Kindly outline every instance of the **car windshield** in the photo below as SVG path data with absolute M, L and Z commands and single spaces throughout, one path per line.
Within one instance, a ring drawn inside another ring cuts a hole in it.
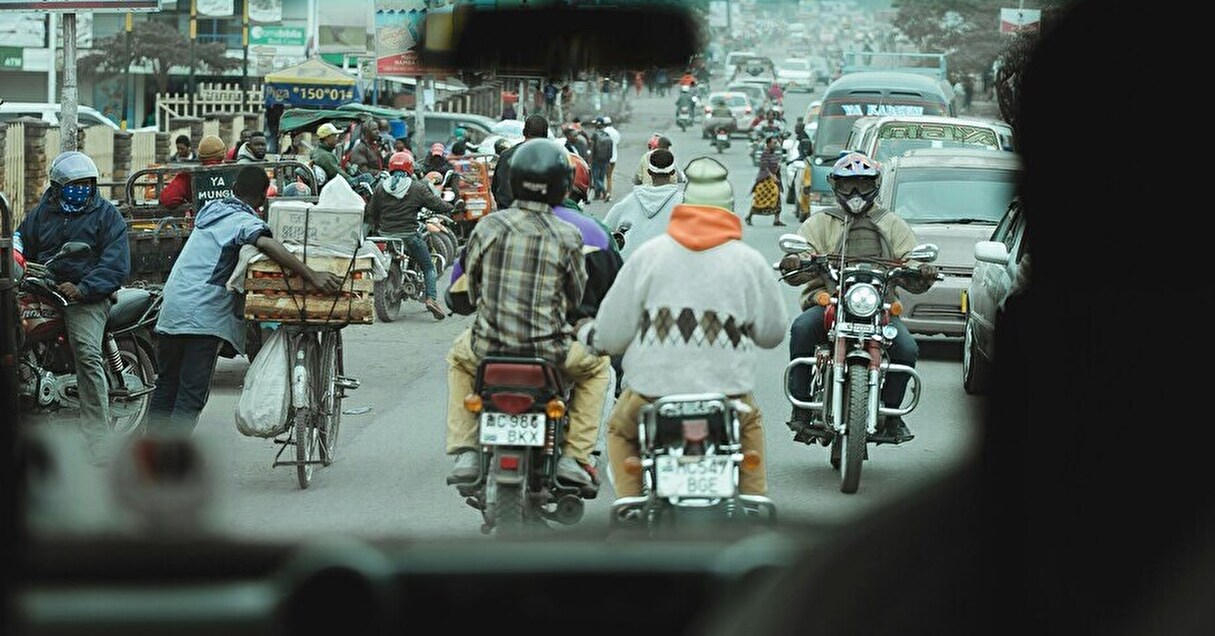
M 921 549 L 869 526 L 970 469 L 991 437 L 1014 449 L 1022 481 L 991 500 L 1017 511 L 1035 498 L 1068 495 L 1078 469 L 1036 472 L 1041 461 L 1088 457 L 1085 444 L 1111 437 L 1159 461 L 1202 437 L 1170 443 L 1174 419 L 1163 411 L 1130 434 L 1116 427 L 1122 408 L 1146 401 L 1130 391 L 1069 405 L 1065 427 L 1053 417 L 1059 406 L 1033 394 L 1021 429 L 983 429 L 989 398 L 962 382 L 980 350 L 967 334 L 966 280 L 941 262 L 941 278 L 921 280 L 942 300 L 899 314 L 905 290 L 825 298 L 777 265 L 788 255 L 842 246 L 844 221 L 825 174 L 860 116 L 1005 120 L 1051 179 L 1101 165 L 1107 181 L 1075 181 L 1061 191 L 1108 199 L 1114 189 L 1150 209 L 1153 193 L 1121 183 L 1129 156 L 1089 150 L 1085 102 L 1044 94 L 1030 71 L 1048 73 L 1060 64 L 1086 87 L 1104 71 L 1139 81 L 1121 48 L 1144 58 L 1172 50 L 1139 45 L 1135 31 L 1115 32 L 1130 45 L 1031 65 L 1035 46 L 1071 1 L 623 0 L 618 2 L 251 0 L 8 3 L 26 11 L 0 11 L 0 94 L 36 105 L 78 103 L 125 128 L 3 120 L 1 182 L 20 241 L 0 235 L 0 427 L 30 446 L 0 448 L 27 480 L 4 482 L 23 496 L 20 515 L 0 515 L 32 544 L 12 544 L 38 594 L 55 592 L 55 577 L 84 567 L 79 597 L 27 596 L 18 606 L 31 617 L 62 611 L 56 626 L 76 628 L 135 606 L 207 616 L 211 605 L 180 600 L 173 575 L 148 585 L 158 594 L 114 600 L 101 592 L 129 589 L 139 581 L 126 567 L 180 568 L 185 561 L 216 580 L 236 570 L 237 612 L 289 588 L 284 557 L 306 545 L 344 554 L 329 570 L 342 583 L 349 562 L 393 569 L 408 619 L 458 605 L 438 623 L 457 633 L 496 616 L 501 630 L 610 628 L 608 631 L 723 636 L 726 631 L 672 624 L 672 618 L 708 615 L 678 606 L 688 595 L 739 609 L 766 595 L 809 611 L 855 611 L 857 633 L 880 634 L 915 607 L 943 611 L 951 579 L 884 581 L 833 552 L 856 546 L 872 560 L 914 570 L 970 554 Z M 932 226 L 962 223 L 971 250 L 1025 183 L 1026 219 L 1123 226 L 1122 216 L 1079 204 L 1060 220 L 1050 189 L 1009 169 L 913 167 L 911 148 L 965 154 L 954 139 L 882 139 L 873 160 L 910 160 L 881 185 L 894 213 L 917 227 L 899 237 L 899 248 L 938 242 Z M 1048 376 L 1061 385 L 1088 379 L 1096 345 L 1131 352 L 1126 364 L 1198 357 L 1168 348 L 1178 338 L 1166 329 L 1088 341 L 1061 305 L 1047 339 L 1059 347 L 1033 377 Z M 930 83 L 958 86 L 952 103 L 915 97 L 896 85 L 828 95 L 892 52 L 946 60 L 944 76 Z M 749 576 L 807 565 L 843 574 L 819 596 Z M 69 231 L 112 251 L 89 261 L 55 261 L 53 287 L 37 275 Z M 1010 580 L 1030 608 L 1070 581 L 1062 568 Z M 81 148 L 96 166 L 96 188 L 50 183 L 52 169 L 79 169 L 63 150 Z M 779 101 L 792 151 L 764 154 L 760 134 L 772 132 L 756 115 Z M 1018 118 L 1023 105 L 1045 102 L 1072 132 L 1046 137 Z M 989 522 L 1039 536 L 1057 530 L 1049 514 Z M 1090 241 L 1112 254 L 1142 245 L 1134 227 Z M 342 621 L 348 595 L 298 595 Z M 1201 330 L 1201 313 L 1178 315 L 1181 305 L 1162 305 L 1179 330 Z M 454 571 L 494 571 L 471 586 L 439 584 Z M 521 573 L 569 576 L 549 588 L 529 587 Z M 584 569 L 621 575 L 609 589 L 583 580 Z M 690 122 L 679 114 L 681 86 L 698 99 Z M 294 159 L 244 169 L 264 149 Z M 939 321 L 942 333 L 906 335 L 917 320 Z M 534 126 L 554 133 L 552 142 L 518 142 Z M 1109 553 L 1110 563 L 1139 554 L 1138 542 Z M 533 612 L 582 614 L 570 620 L 530 620 Z M 1080 287 L 1101 276 L 1083 268 L 1070 272 Z M 664 576 L 637 586 L 633 573 L 659 569 Z M 1070 589 L 1052 599 L 1060 608 L 1084 594 Z M 1155 406 L 1202 403 L 1181 393 Z M 363 546 L 408 550 L 369 557 Z M 259 573 L 275 572 L 274 585 L 253 584 Z M 818 348 L 844 337 L 865 345 Z M 805 249 L 786 233 L 825 243 Z M 941 528 L 944 544 L 968 529 Z M 449 182 L 426 181 L 454 164 Z
M 896 170 L 891 209 L 909 223 L 966 223 L 995 224 L 1000 220 L 1014 196 L 1018 171 L 1003 169 L 982 169 L 963 167 L 901 167 Z

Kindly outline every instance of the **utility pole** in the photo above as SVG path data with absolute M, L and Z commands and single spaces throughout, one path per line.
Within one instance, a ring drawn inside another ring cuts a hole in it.
M 77 111 L 78 105 L 76 59 L 76 13 L 64 13 L 62 17 L 63 21 L 64 61 L 62 104 L 60 119 L 61 137 L 61 151 L 65 152 L 77 150 Z
M 420 144 L 424 144 L 425 134 L 425 95 L 424 80 L 423 76 L 415 76 L 415 122 L 413 136 L 419 145 L 415 150 L 415 156 L 426 156 L 418 153 L 424 152 Z
M 123 86 L 122 114 L 120 125 L 121 129 L 125 131 L 128 127 L 128 114 L 129 102 L 128 97 L 130 90 L 131 42 L 131 37 L 133 26 L 133 13 L 127 12 L 125 18 L 125 23 L 124 28 L 125 34 L 124 38 L 125 52 L 124 58 L 126 65 L 124 69 Z
M 242 23 L 242 40 L 243 58 L 241 82 L 241 107 L 242 111 L 247 111 L 247 89 L 248 67 L 249 41 L 249 4 L 250 0 L 243 0 Z
M 49 12 L 48 17 L 48 47 L 50 55 L 50 62 L 48 66 L 47 83 L 47 103 L 58 103 L 57 94 L 58 82 L 56 61 L 57 39 L 56 35 L 59 30 L 58 25 L 57 12 Z
M 189 47 L 188 92 L 190 116 L 194 116 L 195 112 L 195 44 L 197 33 L 197 0 L 191 0 L 190 9 L 189 32 Z

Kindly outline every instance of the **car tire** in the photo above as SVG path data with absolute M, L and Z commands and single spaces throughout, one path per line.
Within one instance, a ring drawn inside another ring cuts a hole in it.
M 974 334 L 975 328 L 973 319 L 968 317 L 964 328 L 962 369 L 963 375 L 963 386 L 966 392 L 971 395 L 982 395 L 987 391 L 991 372 L 991 362 L 985 358 L 976 348 L 974 342 L 975 338 Z

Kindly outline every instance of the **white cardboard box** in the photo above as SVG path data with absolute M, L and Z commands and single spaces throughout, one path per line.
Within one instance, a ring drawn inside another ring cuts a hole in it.
M 300 201 L 271 202 L 267 218 L 273 237 L 282 242 L 291 241 L 330 248 L 354 253 L 364 240 L 363 228 L 364 212 L 363 208 L 327 208 Z

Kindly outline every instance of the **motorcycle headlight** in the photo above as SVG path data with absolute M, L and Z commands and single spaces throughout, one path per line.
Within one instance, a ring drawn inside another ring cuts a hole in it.
M 845 295 L 845 306 L 848 312 L 857 317 L 866 318 L 875 314 L 882 304 L 880 296 L 875 287 L 866 283 L 860 283 L 852 286 Z

